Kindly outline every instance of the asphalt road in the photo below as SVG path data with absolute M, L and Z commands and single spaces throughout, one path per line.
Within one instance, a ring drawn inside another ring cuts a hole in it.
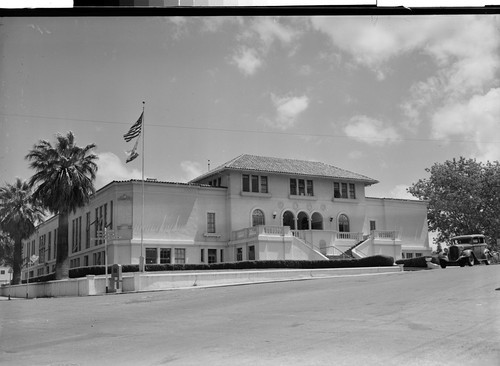
M 385 275 L 363 276 L 187 290 L 87 297 L 0 301 L 0 365 L 8 365 L 222 365 L 500 365 L 500 265 L 441 269 Z

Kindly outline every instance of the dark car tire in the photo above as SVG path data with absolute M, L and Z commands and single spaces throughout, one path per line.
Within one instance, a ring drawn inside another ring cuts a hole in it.
M 441 268 L 445 269 L 447 265 L 446 262 L 442 261 L 441 262 L 440 264 Z
M 463 258 L 459 263 L 460 267 L 465 267 L 467 259 L 468 258 Z
M 487 259 L 485 260 L 484 261 L 485 266 L 486 265 L 490 265 L 490 261 L 491 260 Z
M 472 255 L 468 257 L 467 260 L 467 265 L 469 266 L 473 266 L 475 261 L 474 262 L 474 258 Z

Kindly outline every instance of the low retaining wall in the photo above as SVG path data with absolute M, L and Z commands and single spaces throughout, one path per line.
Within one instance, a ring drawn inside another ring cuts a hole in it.
M 386 267 L 343 268 L 327 269 L 295 269 L 261 270 L 217 271 L 191 272 L 181 272 L 175 273 L 169 272 L 124 274 L 121 291 L 123 292 L 157 291 L 184 288 L 231 285 L 257 283 L 334 277 L 352 275 L 361 275 L 402 272 L 402 269 L 398 266 Z M 21 298 L 54 297 L 67 296 L 89 296 L 106 294 L 105 277 L 89 275 L 84 278 L 55 281 L 50 281 L 43 283 L 33 283 L 28 285 L 4 286 L 0 287 L 0 295 Z

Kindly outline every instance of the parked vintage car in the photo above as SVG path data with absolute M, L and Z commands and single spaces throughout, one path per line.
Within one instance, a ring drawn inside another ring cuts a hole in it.
M 472 266 L 476 264 L 484 263 L 488 265 L 490 264 L 490 256 L 485 239 L 484 235 L 478 234 L 474 234 L 472 235 L 464 235 L 451 238 L 451 244 L 447 249 L 449 250 L 445 254 L 439 257 L 440 266 L 445 269 L 447 266 L 458 265 L 464 267 L 465 265 Z

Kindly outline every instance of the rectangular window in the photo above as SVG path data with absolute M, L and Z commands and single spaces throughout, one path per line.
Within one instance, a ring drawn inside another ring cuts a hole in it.
M 348 197 L 347 183 L 341 183 L 342 192 L 342 196 L 340 197 L 347 199 Z
M 349 183 L 349 198 L 352 199 L 356 199 L 355 184 L 351 183 Z
M 334 182 L 334 198 L 341 198 L 340 185 L 340 183 L 338 182 Z
M 224 251 L 222 248 L 220 251 L 220 262 L 224 262 Z
M 313 181 L 311 180 L 307 180 L 307 195 L 310 196 L 314 196 L 313 187 Z
M 54 232 L 54 244 L 53 259 L 56 259 L 57 252 L 58 236 L 58 229 L 55 229 Z
M 296 179 L 290 179 L 290 195 L 297 195 L 297 186 Z
M 200 257 L 200 261 L 203 263 L 205 262 L 204 257 L 204 249 L 201 249 Z
M 261 183 L 261 187 L 260 192 L 263 193 L 268 193 L 268 187 L 267 176 L 262 176 L 260 177 Z
M 258 193 L 259 191 L 259 176 L 255 175 L 252 175 L 251 178 L 251 191 L 255 193 Z
M 161 248 L 160 251 L 160 264 L 170 264 L 171 262 L 171 249 L 169 248 Z
M 422 255 L 422 253 L 415 253 L 415 257 L 421 257 Z
M 299 195 L 305 195 L 305 183 L 304 179 L 298 179 L 298 187 Z
M 112 231 L 113 227 L 113 201 L 110 201 L 110 218 L 109 227 Z
M 32 243 L 32 248 L 31 253 L 34 254 L 35 254 L 35 240 L 33 240 Z
M 242 184 L 243 184 L 242 188 L 243 192 L 250 192 L 250 179 L 249 175 L 245 174 L 242 175 L 243 179 Z
M 255 245 L 254 247 L 253 245 L 248 247 L 248 259 L 251 260 L 255 260 Z
M 370 231 L 372 231 L 376 230 L 376 221 L 374 220 L 370 220 Z
M 237 261 L 241 261 L 243 260 L 242 256 L 243 250 L 242 248 L 237 248 Z
M 89 257 L 90 256 L 86 255 L 84 257 L 84 266 L 87 267 L 89 266 Z
M 97 239 L 97 234 L 99 229 L 99 225 L 98 220 L 99 222 L 98 208 L 95 208 L 95 212 L 94 229 L 94 238 Z M 94 244 L 96 247 L 99 243 L 99 241 L 98 240 L 94 240 Z
M 413 253 L 406 253 L 406 259 L 410 259 L 413 258 Z
M 215 249 L 208 249 L 208 263 L 216 263 L 217 261 L 217 250 Z
M 107 203 L 105 203 L 104 206 L 104 215 L 103 213 L 104 221 L 104 226 L 103 231 L 107 226 L 108 222 L 107 215 Z
M 86 239 L 85 248 L 90 248 L 90 212 L 87 212 L 86 215 Z
M 44 263 L 45 261 L 45 248 L 46 234 L 43 235 L 39 237 L 39 263 Z
M 209 213 L 211 212 L 207 213 L 207 233 L 216 233 L 215 220 L 215 213 Z
M 175 263 L 178 264 L 184 264 L 185 262 L 185 249 L 181 248 L 175 248 Z
M 48 233 L 48 237 L 47 254 L 47 261 L 50 261 L 52 257 L 51 256 L 51 239 L 52 233 L 50 232 Z
M 146 264 L 156 264 L 157 262 L 157 248 L 146 248 Z

